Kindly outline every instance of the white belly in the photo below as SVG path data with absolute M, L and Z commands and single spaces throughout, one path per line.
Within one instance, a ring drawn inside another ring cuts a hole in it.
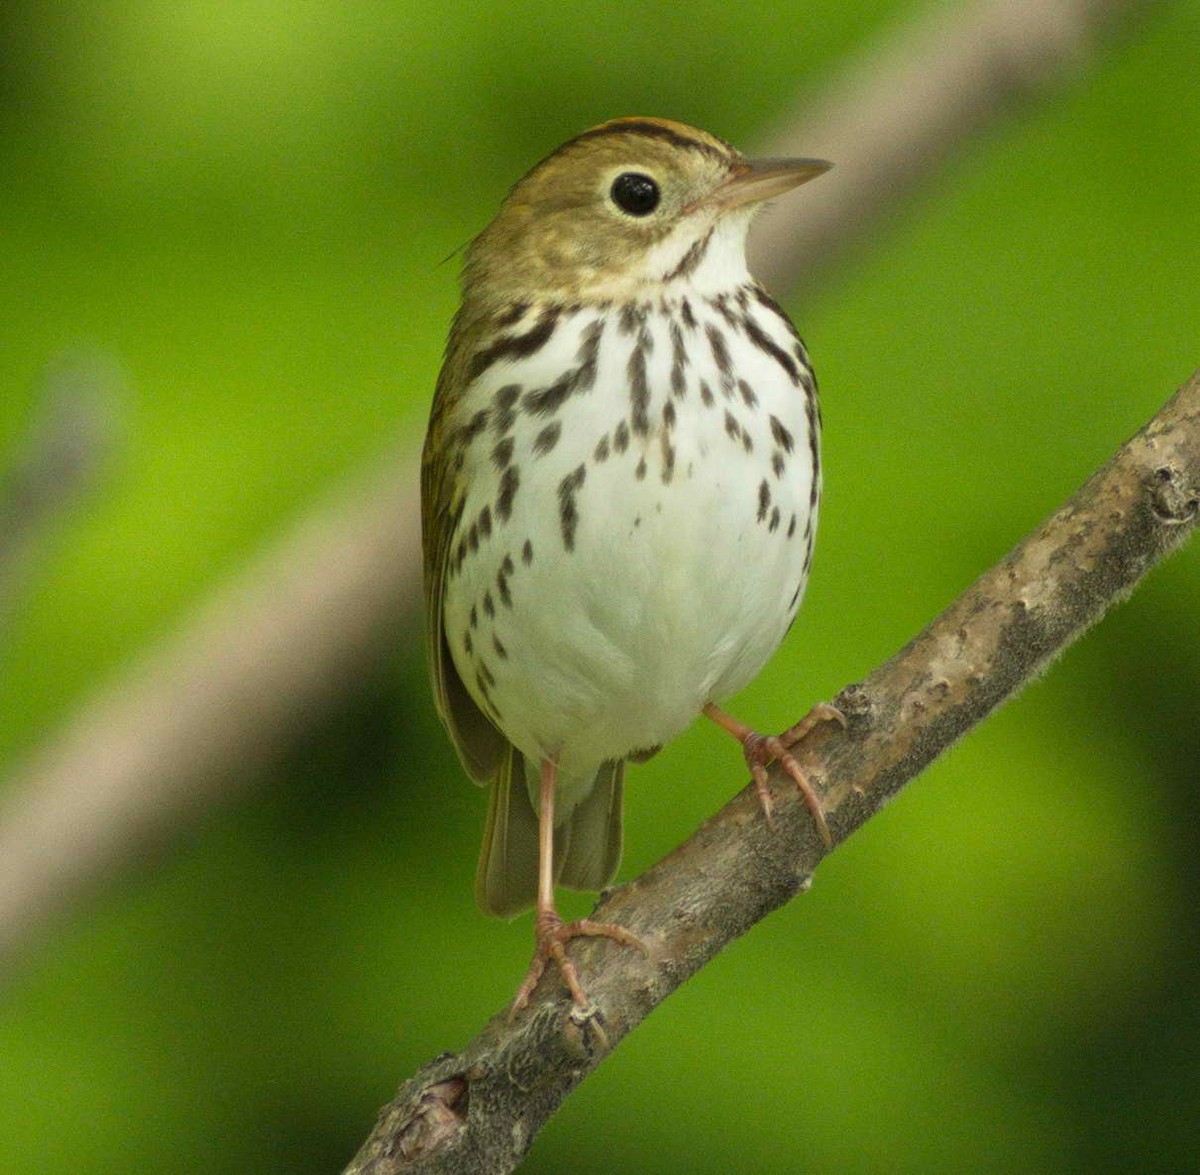
M 654 312 L 624 331 L 610 321 L 594 350 L 594 380 L 556 404 L 530 397 L 577 363 L 591 317 L 583 312 L 561 318 L 549 342 L 529 359 L 496 363 L 471 391 L 471 406 L 492 403 L 500 388 L 520 386 L 509 411 L 494 412 L 468 453 L 469 488 L 460 531 L 488 513 L 488 532 L 447 577 L 444 622 L 455 665 L 474 698 L 527 757 L 555 756 L 565 778 L 589 777 L 600 763 L 663 744 L 688 726 L 706 702 L 727 696 L 750 682 L 781 641 L 799 605 L 808 569 L 816 509 L 816 415 L 778 355 L 753 344 L 712 305 L 697 299 L 687 325 L 675 315 L 688 359 L 681 367 L 668 319 Z M 775 315 L 760 309 L 754 320 L 802 371 L 803 351 Z M 502 510 L 505 469 L 515 469 L 515 488 Z M 496 445 L 512 438 L 507 464 L 497 460 Z M 721 363 L 722 343 L 733 365 Z

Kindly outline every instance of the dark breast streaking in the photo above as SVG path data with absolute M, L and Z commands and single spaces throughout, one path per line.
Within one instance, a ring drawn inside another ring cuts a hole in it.
M 707 700 L 736 692 L 752 679 L 777 646 L 799 607 L 810 564 L 819 493 L 819 409 L 808 356 L 784 314 L 758 286 L 747 282 L 728 295 L 693 295 L 659 303 L 631 304 L 599 318 L 591 307 L 515 305 L 497 319 L 493 337 L 479 350 L 451 433 L 466 491 L 456 509 L 445 591 L 445 628 L 455 666 L 478 705 L 530 760 L 557 756 L 563 783 L 594 772 L 599 763 L 663 744 L 690 724 Z
M 820 488 L 819 423 L 815 385 L 803 346 L 785 316 L 749 275 L 744 248 L 751 222 L 762 205 L 825 173 L 830 164 L 809 158 L 750 161 L 723 139 L 671 120 L 635 116 L 594 126 L 547 155 L 513 186 L 495 217 L 465 251 L 463 291 L 434 398 L 422 461 L 422 512 L 428 645 L 435 703 L 468 776 L 491 789 L 475 892 L 484 911 L 506 917 L 534 905 L 535 951 L 511 1010 L 525 1006 L 548 964 L 558 971 L 578 1009 L 590 1003 L 566 946 L 578 935 L 603 936 L 624 947 L 647 948 L 626 926 L 586 919 L 565 924 L 556 908 L 555 887 L 600 890 L 620 867 L 625 763 L 643 760 L 702 713 L 740 744 L 764 817 L 772 815 L 771 762 L 796 785 L 827 848 L 833 841 L 819 795 L 792 752 L 812 728 L 845 717 L 822 705 L 780 735 L 764 735 L 721 708 L 721 700 L 749 682 L 777 647 L 799 606 L 809 568 Z

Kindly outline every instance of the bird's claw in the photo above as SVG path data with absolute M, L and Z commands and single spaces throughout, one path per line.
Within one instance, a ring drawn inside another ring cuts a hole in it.
M 566 953 L 566 945 L 571 939 L 582 936 L 607 937 L 623 945 L 648 953 L 643 941 L 626 928 L 613 923 L 598 922 L 585 919 L 565 923 L 554 909 L 538 911 L 535 922 L 535 951 L 526 975 L 515 996 L 509 1011 L 510 1020 L 526 1005 L 551 960 L 556 965 L 577 1009 L 588 1009 L 592 1006 L 580 981 L 576 967 Z
M 706 707 L 706 713 L 740 739 L 747 764 L 751 772 L 758 800 L 768 824 L 772 825 L 773 803 L 769 786 L 768 767 L 771 762 L 778 762 L 782 771 L 789 776 L 799 789 L 811 814 L 817 830 L 826 848 L 832 848 L 832 838 L 819 797 L 791 750 L 819 726 L 831 722 L 845 728 L 847 723 L 843 712 L 831 704 L 821 703 L 812 708 L 801 720 L 780 735 L 773 736 L 763 735 L 744 726 L 713 706 Z

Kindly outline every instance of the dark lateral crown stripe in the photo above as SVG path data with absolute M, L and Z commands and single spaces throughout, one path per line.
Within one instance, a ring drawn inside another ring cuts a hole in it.
M 733 152 L 731 147 L 728 153 L 708 142 L 682 134 L 670 127 L 653 121 L 635 119 L 604 124 L 584 132 L 575 138 L 572 143 L 613 135 L 627 134 L 664 140 L 682 148 L 697 151 L 726 161 Z

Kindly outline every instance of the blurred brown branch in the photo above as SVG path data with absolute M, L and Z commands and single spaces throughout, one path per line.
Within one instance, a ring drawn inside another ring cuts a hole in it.
M 594 939 L 571 946 L 595 1006 L 585 1015 L 574 1008 L 554 973 L 540 985 L 531 1004 L 512 1024 L 502 1012 L 459 1054 L 442 1056 L 408 1080 L 384 1111 L 346 1175 L 393 1175 L 398 1172 L 496 1175 L 513 1169 L 561 1102 L 648 1013 L 737 936 L 803 890 L 824 853 L 803 800 L 785 783 L 779 787 L 774 829 L 764 822 L 752 788 L 747 788 L 674 852 L 639 878 L 604 895 L 593 918 L 628 926 L 650 948 L 648 958 Z M 889 661 L 835 699 L 849 720 L 848 729 L 805 748 L 800 758 L 810 779 L 820 782 L 835 844 L 847 839 L 930 762 L 1026 684 L 1195 530 L 1200 507 L 1200 369 L 1154 419 L 1056 513 Z
M 304 523 L 201 607 L 180 631 L 92 699 L 70 725 L 6 779 L 0 806 L 0 960 L 11 959 L 29 936 L 123 859 L 178 827 L 182 817 L 246 786 L 264 760 L 285 746 L 313 709 L 343 690 L 373 649 L 397 641 L 400 621 L 418 608 L 420 567 L 415 469 L 399 463 Z M 833 255 L 866 235 L 870 211 L 892 205 L 975 130 L 1043 90 L 1080 51 L 1086 32 L 1145 5 L 1143 0 L 989 0 L 936 10 L 849 66 L 844 79 L 776 138 L 773 147 L 801 144 L 806 154 L 824 150 L 838 165 L 821 186 L 820 203 L 804 202 L 800 219 L 766 221 L 764 275 L 785 288 Z
M 940 166 L 973 137 L 1057 85 L 1082 75 L 1095 59 L 1097 38 L 1117 18 L 1128 18 L 1151 6 L 1151 0 L 986 0 L 980 3 L 942 3 L 917 20 L 895 29 L 877 48 L 848 63 L 820 94 L 804 96 L 763 144 L 767 156 L 819 156 L 835 161 L 835 171 L 805 192 L 801 217 L 766 219 L 752 246 L 752 269 L 770 290 L 782 291 L 797 285 L 849 244 L 871 240 L 870 230 L 884 214 L 894 211 L 903 195 L 937 173 Z
M 298 523 L 282 542 L 213 595 L 177 635 L 157 647 L 86 704 L 65 731 L 40 750 L 8 783 L 0 813 L 0 961 L 99 875 L 229 793 L 239 793 L 258 768 L 282 751 L 386 640 L 398 641 L 419 604 L 421 559 L 415 461 L 392 461 Z

